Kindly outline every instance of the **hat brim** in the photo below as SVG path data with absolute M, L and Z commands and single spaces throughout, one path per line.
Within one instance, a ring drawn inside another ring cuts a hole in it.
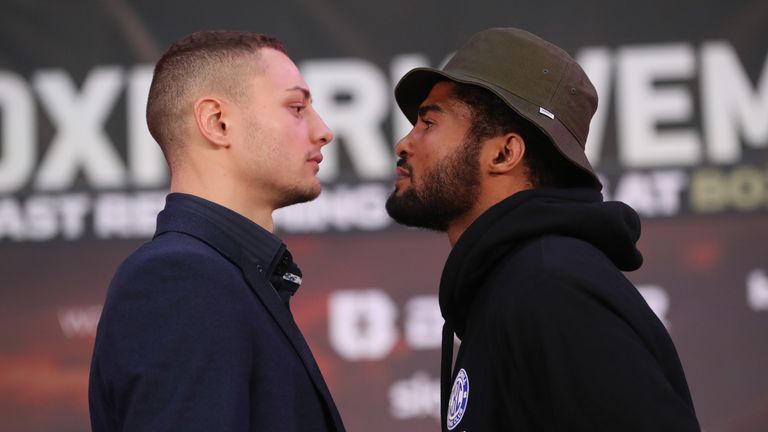
M 541 113 L 541 107 L 526 100 L 500 87 L 473 76 L 458 72 L 449 73 L 438 69 L 424 67 L 413 69 L 400 79 L 395 89 L 395 99 L 400 109 L 411 123 L 415 124 L 418 118 L 418 109 L 436 83 L 447 80 L 467 84 L 476 85 L 486 89 L 497 95 L 513 110 L 541 130 L 552 142 L 557 150 L 565 157 L 593 178 L 597 188 L 601 189 L 602 185 L 586 156 L 583 148 L 573 134 L 558 120 Z

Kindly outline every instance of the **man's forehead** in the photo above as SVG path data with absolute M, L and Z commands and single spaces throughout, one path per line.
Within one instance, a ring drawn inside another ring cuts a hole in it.
M 262 48 L 259 61 L 263 70 L 262 75 L 274 80 L 289 81 L 294 85 L 299 85 L 306 86 L 297 66 L 288 56 L 281 52 L 270 48 Z
M 420 105 L 419 112 L 427 111 L 431 111 L 449 114 L 453 114 L 458 116 L 465 117 L 470 115 L 470 110 L 466 103 L 456 98 L 454 91 L 455 84 L 450 81 L 442 81 L 437 83 L 433 86 L 425 100 Z
M 262 72 L 254 76 L 255 85 L 261 87 L 263 92 L 267 90 L 281 95 L 290 95 L 294 93 L 306 99 L 311 99 L 310 89 L 293 61 L 284 54 L 278 51 L 270 49 L 263 49 L 261 60 L 263 68 Z

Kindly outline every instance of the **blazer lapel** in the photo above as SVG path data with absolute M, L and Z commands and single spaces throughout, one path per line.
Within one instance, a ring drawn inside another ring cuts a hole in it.
M 180 232 L 195 237 L 208 244 L 236 265 L 242 272 L 248 285 L 264 305 L 290 342 L 294 349 L 301 359 L 310 377 L 326 405 L 337 430 L 344 431 L 344 427 L 337 409 L 321 373 L 307 344 L 288 309 L 282 302 L 277 292 L 265 278 L 254 266 L 248 265 L 249 261 L 239 246 L 223 232 L 205 218 L 193 213 L 178 209 L 166 207 L 158 217 L 158 227 L 155 236 L 169 231 Z
M 249 267 L 243 270 L 246 280 L 254 292 L 261 300 L 287 337 L 304 364 L 308 373 L 326 404 L 333 420 L 338 430 L 344 430 L 339 414 L 317 364 L 307 344 L 289 311 L 275 290 L 269 285 L 259 281 L 263 276 Z

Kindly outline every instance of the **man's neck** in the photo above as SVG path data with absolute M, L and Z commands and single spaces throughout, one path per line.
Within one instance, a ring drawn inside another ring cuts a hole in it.
M 512 187 L 492 189 L 487 189 L 481 193 L 472 209 L 461 216 L 455 219 L 449 225 L 446 231 L 448 235 L 451 246 L 454 246 L 464 232 L 473 222 L 490 208 L 509 197 L 523 190 L 530 189 L 530 183 L 525 185 Z
M 182 176 L 172 176 L 170 191 L 173 192 L 184 193 L 197 196 L 220 205 L 238 213 L 254 222 L 269 232 L 273 232 L 274 228 L 272 213 L 275 210 L 264 204 L 260 204 L 260 200 L 256 198 L 251 199 L 248 194 L 237 190 L 237 188 L 197 181 L 190 181 Z
M 446 231 L 451 246 L 453 247 L 467 228 L 486 210 L 484 209 L 481 210 L 476 207 L 455 220 L 449 225 Z

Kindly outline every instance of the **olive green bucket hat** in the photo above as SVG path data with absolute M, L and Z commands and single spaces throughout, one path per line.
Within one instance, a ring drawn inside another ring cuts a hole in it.
M 419 107 L 436 83 L 448 79 L 456 82 L 475 85 L 488 89 L 504 101 L 510 108 L 535 125 L 549 137 L 559 151 L 571 162 L 592 176 L 598 189 L 603 188 L 584 151 L 591 119 L 597 108 L 598 100 L 596 90 L 582 69 L 569 54 L 560 48 L 524 30 L 513 28 L 491 28 L 475 34 L 455 54 L 442 69 L 428 68 L 417 68 L 410 71 L 400 80 L 395 89 L 395 98 L 400 108 L 411 123 L 415 124 Z

